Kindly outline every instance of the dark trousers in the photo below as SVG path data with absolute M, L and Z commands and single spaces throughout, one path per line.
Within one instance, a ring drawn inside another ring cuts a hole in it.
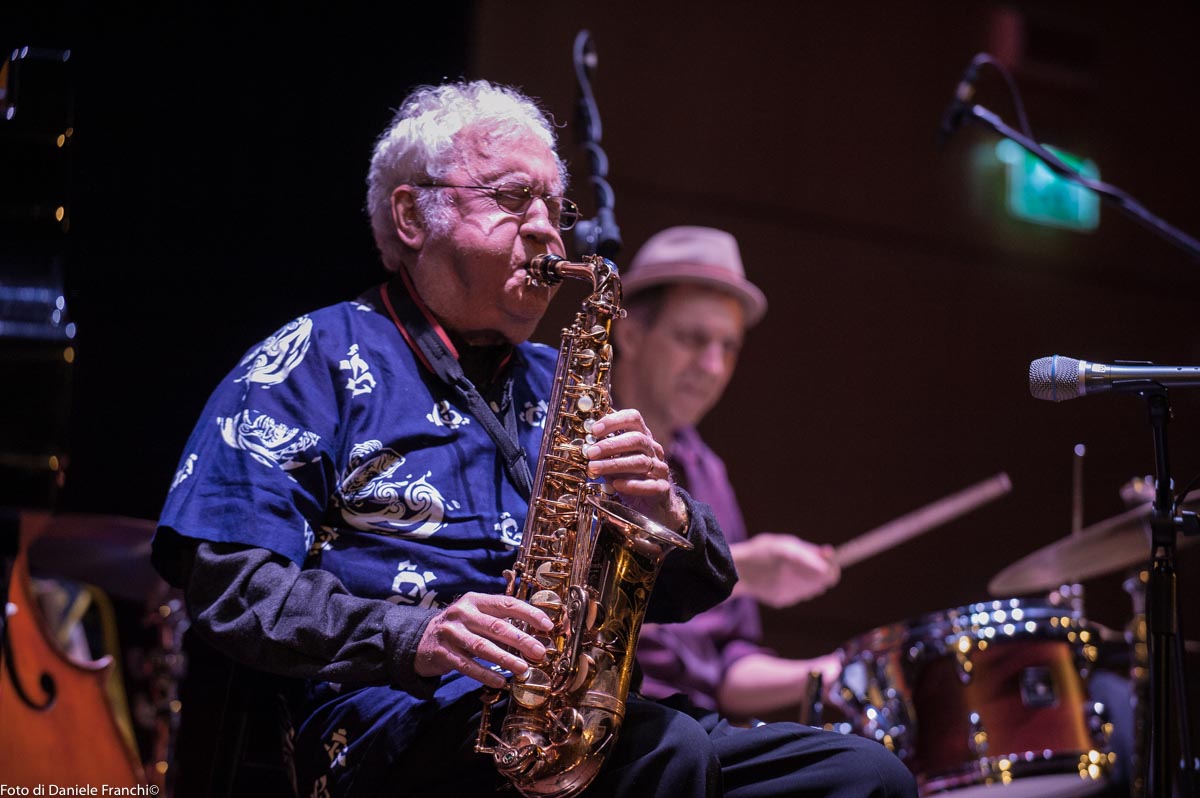
M 599 776 L 583 795 L 587 798 L 611 798 L 729 796 L 739 798 L 783 797 L 799 798 L 915 798 L 917 791 L 912 775 L 894 755 L 875 742 L 791 723 L 773 723 L 752 728 L 734 727 L 714 713 L 699 710 L 678 697 L 661 703 L 630 696 L 618 742 Z M 491 798 L 504 783 L 488 756 L 474 753 L 473 747 L 478 725 L 479 700 L 471 694 L 425 719 L 417 743 L 394 759 L 377 744 L 366 755 L 388 761 L 358 762 L 351 785 L 344 782 L 333 794 L 364 796 L 404 795 L 425 796 L 477 796 Z

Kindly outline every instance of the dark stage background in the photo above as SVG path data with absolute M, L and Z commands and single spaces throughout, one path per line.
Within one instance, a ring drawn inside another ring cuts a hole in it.
M 1053 406 L 1029 398 L 1028 362 L 1052 352 L 1104 362 L 1125 358 L 1189 364 L 1200 361 L 1195 315 L 1200 265 L 1106 205 L 1098 232 L 1079 234 L 1015 222 L 1005 215 L 993 134 L 962 129 L 940 154 L 933 145 L 937 123 L 967 62 L 980 49 L 1010 56 L 1037 137 L 1096 160 L 1103 176 L 1185 231 L 1200 235 L 1200 208 L 1192 198 L 1199 121 L 1193 40 L 1200 12 L 1182 4 L 1008 3 L 955 3 L 568 4 L 563 2 L 395 4 L 377 13 L 220 10 L 99 11 L 98 4 L 55 4 L 0 27 L 0 43 L 71 47 L 77 91 L 69 298 L 79 329 L 71 471 L 64 501 L 69 510 L 155 516 L 183 445 L 210 389 L 250 344 L 298 313 L 348 297 L 381 277 L 361 204 L 371 142 L 411 85 L 462 75 L 515 83 L 544 100 L 559 120 L 579 199 L 591 210 L 575 128 L 571 43 L 580 27 L 591 29 L 601 55 L 595 85 L 627 259 L 649 234 L 671 224 L 711 224 L 738 235 L 750 275 L 770 297 L 769 316 L 749 337 L 735 383 L 702 430 L 728 463 L 752 529 L 790 532 L 835 544 L 1002 470 L 1013 479 L 1012 495 L 847 571 L 836 590 L 799 608 L 765 613 L 769 642 L 788 655 L 816 654 L 879 625 L 987 598 L 986 582 L 1004 566 L 1069 533 L 1072 448 L 1085 443 L 1085 524 L 1123 511 L 1119 485 L 1153 469 L 1151 439 L 1140 399 L 1102 396 Z M 1179 390 L 1170 432 L 1175 476 L 1181 482 L 1200 472 L 1200 394 Z M 1117 629 L 1129 619 L 1129 603 L 1115 574 L 1087 581 L 1089 613 Z M 1200 569 L 1194 549 L 1180 556 L 1186 630 L 1196 634 Z M 976 100 L 1014 122 L 1012 105 L 998 74 L 985 70 Z M 550 341 L 573 307 L 566 293 L 538 336 Z

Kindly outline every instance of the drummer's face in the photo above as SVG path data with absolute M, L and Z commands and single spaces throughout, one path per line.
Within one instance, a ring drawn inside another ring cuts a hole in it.
M 622 352 L 622 368 L 632 368 L 637 383 L 638 407 L 647 418 L 657 420 L 667 428 L 652 430 L 658 438 L 666 438 L 680 428 L 697 424 L 720 399 L 734 372 L 744 337 L 744 314 L 740 302 L 730 294 L 700 286 L 676 285 L 667 289 L 657 315 L 650 320 L 632 316 L 622 323 L 628 325 L 628 348 Z

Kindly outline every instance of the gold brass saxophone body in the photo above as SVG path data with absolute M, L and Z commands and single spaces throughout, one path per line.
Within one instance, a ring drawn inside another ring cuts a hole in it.
M 587 256 L 581 263 L 543 254 L 529 263 L 527 280 L 532 284 L 556 284 L 566 277 L 591 280 L 593 289 L 570 326 L 563 330 L 530 506 L 515 563 L 507 573 L 507 593 L 541 608 L 555 624 L 548 633 L 532 632 L 548 650 L 543 661 L 509 679 L 507 708 L 498 735 L 491 730 L 490 712 L 504 692 L 486 690 L 476 751 L 491 754 L 498 769 L 522 795 L 559 798 L 576 795 L 592 782 L 614 745 L 623 719 L 641 624 L 660 566 L 670 550 L 693 548 L 685 538 L 614 500 L 604 483 L 589 480 L 584 448 L 593 441 L 591 425 L 611 410 L 610 381 L 613 353 L 610 339 L 613 321 L 622 316 L 620 283 L 615 265 L 600 256 Z

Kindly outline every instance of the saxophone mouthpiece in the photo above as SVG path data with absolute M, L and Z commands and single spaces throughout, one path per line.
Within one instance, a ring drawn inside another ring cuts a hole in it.
M 548 253 L 535 256 L 526 266 L 528 282 L 535 285 L 556 285 L 562 282 L 563 277 L 558 268 L 558 264 L 567 262 L 565 258 Z

